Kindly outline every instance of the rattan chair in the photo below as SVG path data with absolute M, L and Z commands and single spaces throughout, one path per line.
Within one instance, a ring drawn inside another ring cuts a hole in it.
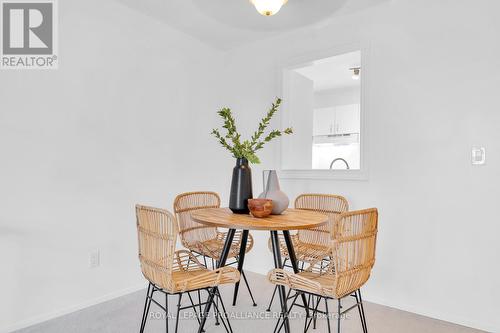
M 192 308 L 200 319 L 196 307 L 202 305 L 200 291 L 213 292 L 220 300 L 224 315 L 226 311 L 221 298 L 217 286 L 224 284 L 233 284 L 239 281 L 240 277 L 238 270 L 232 267 L 224 267 L 214 270 L 209 270 L 198 261 L 191 252 L 184 250 L 175 251 L 178 229 L 176 218 L 167 210 L 137 205 L 136 210 L 139 252 L 139 258 L 143 275 L 149 282 L 140 331 L 144 331 L 152 301 L 166 312 L 166 329 L 168 333 L 168 295 L 178 295 L 177 312 L 175 327 L 175 333 L 178 329 L 180 309 Z M 154 293 L 163 293 L 165 297 L 165 306 L 161 305 L 158 301 L 153 298 Z M 223 323 L 228 333 L 232 331 L 227 315 L 223 317 L 218 315 Z M 184 293 L 188 294 L 191 306 L 181 307 L 181 300 Z M 194 291 L 198 293 L 199 304 L 195 305 L 190 293 Z M 217 313 L 219 312 L 217 305 L 214 303 Z
M 228 232 L 223 232 L 214 227 L 207 226 L 194 221 L 191 217 L 191 212 L 195 210 L 207 208 L 219 208 L 221 200 L 218 194 L 214 192 L 187 192 L 177 196 L 174 201 L 174 211 L 177 217 L 179 228 L 179 234 L 183 246 L 195 253 L 203 256 L 205 266 L 207 266 L 206 258 L 212 259 L 212 268 L 217 266 L 213 263 L 219 260 L 226 238 Z M 231 265 L 237 263 L 241 244 L 242 235 L 242 231 L 236 231 L 228 258 L 235 258 L 236 261 L 225 265 Z M 245 253 L 247 253 L 253 248 L 253 237 L 249 233 Z M 243 270 L 241 272 L 245 283 L 249 292 L 254 306 L 256 306 L 254 298 Z
M 330 231 L 336 217 L 340 214 L 349 210 L 349 205 L 347 199 L 339 195 L 319 194 L 301 194 L 296 199 L 294 205 L 296 209 L 316 211 L 324 214 L 329 217 L 329 221 L 326 225 L 316 228 L 300 230 L 294 235 L 291 238 L 295 253 L 298 261 L 302 263 L 302 267 L 307 263 L 314 263 L 319 261 L 323 264 L 327 264 L 329 259 L 330 249 Z M 282 235 L 280 235 L 280 249 L 283 260 L 284 266 L 289 259 L 287 247 Z M 276 286 L 272 295 L 267 311 L 270 311 L 277 290 Z M 269 247 L 271 250 L 271 244 L 269 239 Z
M 328 307 L 328 300 L 333 299 L 338 300 L 337 312 L 338 332 L 340 332 L 341 317 L 349 311 L 357 307 L 360 316 L 363 332 L 367 333 L 367 328 L 360 288 L 364 285 L 369 278 L 375 262 L 376 239 L 378 227 L 378 213 L 376 208 L 344 213 L 338 216 L 330 232 L 329 242 L 331 251 L 330 255 L 331 259 L 325 268 L 320 260 L 312 264 L 304 271 L 294 274 L 281 269 L 275 269 L 268 273 L 269 281 L 277 285 L 284 285 L 297 292 L 293 299 L 290 311 L 294 306 L 298 296 L 304 293 L 319 297 L 325 301 L 325 311 L 318 310 L 319 301 L 311 309 L 310 304 L 306 305 L 313 311 L 312 317 L 306 318 L 305 329 L 306 333 L 317 313 L 324 313 L 327 319 L 328 327 L 328 332 L 331 332 Z M 341 300 L 351 295 L 357 300 L 354 305 L 342 311 Z M 288 312 L 280 320 L 281 326 L 288 316 Z

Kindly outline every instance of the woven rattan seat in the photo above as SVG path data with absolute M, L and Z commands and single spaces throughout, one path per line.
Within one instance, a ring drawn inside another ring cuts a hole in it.
M 191 212 L 201 209 L 208 208 L 216 208 L 220 207 L 220 198 L 218 194 L 214 192 L 189 192 L 178 195 L 174 202 L 174 211 L 178 219 L 180 239 L 184 247 L 192 251 L 211 258 L 215 260 L 219 259 L 227 234 L 214 227 L 203 225 L 194 221 L 191 217 Z M 229 259 L 238 256 L 241 242 L 241 231 L 236 233 L 229 254 Z M 245 252 L 249 252 L 253 246 L 253 237 L 249 235 Z
M 232 283 L 239 281 L 240 274 L 234 267 L 223 267 L 216 270 L 208 270 L 195 258 L 191 252 L 184 250 L 175 251 L 177 236 L 177 223 L 175 217 L 167 210 L 137 205 L 136 208 L 139 243 L 139 257 L 143 274 L 148 281 L 170 293 L 182 292 L 210 287 L 221 284 Z
M 338 299 L 338 305 L 338 332 L 340 332 L 340 321 L 342 314 L 341 298 L 352 296 L 356 298 L 355 306 L 348 308 L 344 313 L 349 311 L 353 308 L 358 308 L 364 332 L 367 332 L 366 322 L 360 289 L 370 277 L 371 270 L 375 262 L 376 239 L 378 227 L 378 212 L 376 208 L 364 210 L 342 213 L 334 220 L 329 233 L 329 251 L 328 255 L 330 259 L 327 265 L 323 265 L 323 259 L 312 262 L 306 270 L 295 274 L 282 269 L 275 269 L 269 272 L 268 278 L 271 283 L 288 287 L 298 292 L 290 308 L 295 304 L 295 300 L 299 294 L 308 293 L 318 297 L 316 304 L 318 305 L 321 297 L 325 299 L 326 315 L 328 312 L 327 299 Z M 317 305 L 313 310 L 313 315 L 308 324 L 306 318 L 306 331 L 310 324 L 316 317 Z M 330 332 L 329 317 L 327 314 L 328 327 Z
M 312 263 L 324 259 L 328 257 L 330 248 L 329 243 L 329 232 L 336 217 L 342 213 L 348 211 L 349 207 L 347 200 L 343 196 L 323 194 L 302 194 L 295 199 L 295 209 L 316 211 L 324 214 L 329 217 L 329 221 L 326 225 L 316 228 L 299 230 L 296 235 L 292 235 L 292 241 L 297 258 L 301 262 Z M 280 234 L 280 248 L 282 257 L 288 260 L 289 256 L 286 245 L 282 236 Z M 269 247 L 271 250 L 271 244 L 269 239 Z

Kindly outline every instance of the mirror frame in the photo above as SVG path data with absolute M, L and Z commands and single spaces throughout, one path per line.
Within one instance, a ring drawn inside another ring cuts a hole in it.
M 361 146 L 360 169 L 354 170 L 290 169 L 282 169 L 282 159 L 283 149 L 281 139 L 279 142 L 279 147 L 278 162 L 280 174 L 280 178 L 287 179 L 322 179 L 355 180 L 368 180 L 368 164 L 369 158 L 368 139 L 368 102 L 367 93 L 369 85 L 369 77 L 370 69 L 369 65 L 370 51 L 369 45 L 364 45 L 358 44 L 352 44 L 340 45 L 329 49 L 308 53 L 280 63 L 277 71 L 279 87 L 283 101 L 282 111 L 280 113 L 280 121 L 282 128 L 293 127 L 293 124 L 289 124 L 288 107 L 287 102 L 289 93 L 285 87 L 284 77 L 285 71 L 292 70 L 303 66 L 308 63 L 321 59 L 332 57 L 346 53 L 357 51 L 361 51 L 361 59 L 362 75 L 360 93 L 360 118 L 361 122 L 360 126 Z

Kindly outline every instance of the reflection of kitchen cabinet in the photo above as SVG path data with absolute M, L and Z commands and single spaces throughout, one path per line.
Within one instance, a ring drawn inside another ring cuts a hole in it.
M 335 107 L 335 114 L 336 134 L 360 133 L 360 111 L 359 104 L 352 104 L 350 105 L 344 105 Z
M 329 135 L 359 133 L 360 131 L 360 104 L 352 104 L 350 105 L 344 105 L 326 108 L 315 109 L 314 112 L 313 131 L 313 135 Z
M 334 124 L 335 114 L 335 108 L 322 108 L 314 110 L 313 129 L 313 135 L 325 135 L 332 134 Z

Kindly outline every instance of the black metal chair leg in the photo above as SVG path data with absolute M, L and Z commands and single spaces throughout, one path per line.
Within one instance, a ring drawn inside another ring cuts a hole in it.
M 272 311 L 271 310 L 271 307 L 276 293 L 278 288 L 278 287 L 279 286 L 275 285 L 273 293 L 267 309 L 265 310 L 268 312 Z
M 307 317 L 306 318 L 304 332 L 305 333 L 307 332 L 310 326 L 314 319 L 317 314 L 318 307 L 320 302 L 316 302 L 316 306 L 314 307 L 312 316 L 309 320 L 309 323 Z M 314 297 L 312 300 L 313 304 L 314 302 Z M 308 308 L 309 308 L 308 304 L 307 307 Z
M 234 239 L 235 229 L 229 229 L 221 255 L 219 263 L 221 267 L 225 265 L 231 246 L 233 239 Z M 209 295 L 207 303 L 203 312 L 203 315 L 201 319 L 201 323 L 198 329 L 198 333 L 201 333 L 206 322 L 215 293 L 219 289 L 215 286 L 210 293 L 209 291 Z
M 225 320 L 221 317 L 221 321 L 227 333 L 233 333 L 232 332 L 232 331 L 230 332 L 230 331 L 227 325 L 226 324 Z M 216 307 L 218 312 L 220 312 L 216 304 L 214 302 L 214 307 Z
M 281 315 L 274 329 L 273 333 L 279 333 L 285 323 L 282 319 L 287 318 L 288 318 L 291 311 L 294 306 L 299 295 L 299 293 L 295 293 L 297 294 L 295 295 L 291 305 L 286 314 L 286 316 L 281 317 Z M 291 291 L 291 290 L 290 290 L 287 296 L 287 299 Z M 278 327 L 279 325 L 279 329 Z
M 249 293 L 254 307 L 258 305 L 256 303 L 255 301 L 251 290 L 247 279 L 245 274 L 243 270 L 242 270 L 241 274 L 242 274 L 244 282 L 247 288 Z
M 290 327 L 287 315 L 288 314 L 287 305 L 286 292 L 284 286 L 280 285 L 278 291 L 281 307 L 281 312 L 283 315 L 285 333 L 290 333 Z M 271 235 L 273 253 L 275 268 L 282 268 L 283 266 L 281 258 L 281 254 L 278 236 L 277 231 L 270 231 Z M 291 247 L 291 240 L 290 242 L 290 247 L 288 247 L 289 253 L 291 257 L 291 261 L 295 260 L 295 255 L 293 251 L 293 247 Z M 303 304 L 306 304 L 305 300 Z
M 144 332 L 147 321 L 147 319 L 149 315 L 149 311 L 155 289 L 154 286 L 151 286 L 151 291 L 148 298 L 148 304 L 146 310 L 146 316 L 143 324 L 141 330 L 141 332 Z
M 209 315 L 209 312 L 212 304 L 216 305 L 215 304 L 214 299 L 216 296 L 216 291 L 217 287 L 209 289 L 206 289 L 207 293 L 208 291 L 208 296 L 204 310 L 202 313 L 200 326 L 198 330 L 198 333 L 204 332 L 204 326 Z M 216 309 L 215 308 L 214 313 L 216 313 Z
M 144 331 L 145 324 L 147 320 L 147 316 L 149 312 L 149 307 L 151 302 L 150 295 L 151 288 L 151 284 L 148 284 L 147 294 L 146 297 L 144 306 L 142 319 L 141 322 L 140 333 L 143 333 Z
M 313 295 L 309 294 L 307 300 L 307 304 L 306 306 L 309 311 L 311 303 L 312 296 Z M 304 333 L 306 333 L 306 329 L 309 317 L 307 315 L 306 318 L 304 322 L 304 327 L 303 329 Z
M 197 291 L 198 297 L 198 301 L 200 314 L 200 318 L 201 318 L 202 312 L 201 297 L 201 293 L 200 290 Z
M 187 294 L 193 309 L 195 312 L 196 318 L 199 324 L 201 323 L 199 315 L 193 300 L 190 294 L 190 292 L 187 292 Z
M 220 323 L 219 319 L 220 313 L 218 309 L 219 301 L 218 297 L 216 297 L 215 302 L 214 312 L 215 320 L 215 325 L 218 326 L 220 325 Z
M 313 317 L 313 329 L 316 329 L 317 321 L 317 312 L 316 312 Z M 317 303 L 318 303 L 322 300 L 321 299 L 319 296 L 317 299 Z M 314 297 L 313 298 L 314 300 Z
M 168 312 L 168 295 L 169 294 L 165 293 L 165 317 L 166 333 L 170 332 L 169 331 L 168 320 L 169 315 Z
M 278 288 L 277 284 L 274 288 L 274 290 L 270 301 L 267 309 L 265 310 L 268 312 L 272 311 L 271 310 L 271 307 L 276 293 L 278 289 Z M 288 259 L 289 258 L 285 258 L 283 261 L 283 267 L 281 268 L 284 268 Z
M 223 313 L 221 316 L 221 321 L 222 321 L 227 333 L 233 333 L 233 332 L 225 306 L 221 296 L 219 290 L 217 290 L 217 297 L 219 298 Z M 227 328 L 225 323 L 224 321 L 228 322 L 227 323 Z
M 218 306 L 218 302 L 217 299 L 215 304 L 214 302 L 214 310 L 213 308 L 215 320 L 215 325 L 218 326 L 220 325 L 219 319 Z
M 355 300 L 356 298 L 357 307 L 360 319 L 362 326 L 363 333 L 366 333 L 365 326 L 361 310 L 361 306 L 358 295 L 358 291 L 356 290 L 354 294 Z
M 338 303 L 338 307 L 337 316 L 338 316 L 337 320 L 338 324 L 337 323 L 338 327 L 338 331 L 337 329 L 338 333 L 342 332 L 341 331 L 341 301 L 339 298 Z
M 294 272 L 296 275 L 299 271 L 298 266 L 298 262 L 292 242 L 290 234 L 291 233 L 287 230 L 283 230 L 283 234 L 290 260 Z M 306 306 L 307 303 L 306 297 L 303 293 L 302 296 L 302 300 L 304 307 L 306 307 L 306 316 L 307 318 L 309 315 L 309 310 Z M 278 249 L 278 254 L 279 252 L 279 247 Z
M 180 316 L 181 301 L 182 297 L 182 293 L 179 294 L 179 295 L 177 307 L 177 313 L 176 320 L 175 333 L 179 332 L 178 331 L 178 328 Z
M 218 309 L 219 302 L 219 298 L 217 297 L 216 296 L 215 303 L 216 301 L 216 306 L 214 307 L 215 325 L 218 326 L 220 325 L 220 321 L 219 320 L 220 313 Z M 217 259 L 215 262 L 217 268 L 218 267 L 219 267 Z M 215 269 L 215 267 L 212 268 Z
M 246 251 L 246 247 L 249 235 L 249 230 L 243 230 L 242 232 L 240 246 L 239 253 L 236 259 L 237 259 L 237 268 L 241 275 L 242 273 L 243 275 L 243 268 Z M 233 297 L 233 301 L 232 305 L 235 306 L 236 304 L 239 288 L 240 281 L 239 281 L 235 283 L 234 288 Z
M 330 316 L 328 306 L 328 300 L 325 296 L 325 307 L 326 317 L 327 321 L 328 333 L 331 333 L 330 318 Z
M 218 309 L 218 304 L 215 304 L 214 309 L 215 325 L 218 326 L 220 325 L 219 317 L 220 315 Z
M 363 302 L 361 294 L 361 290 L 359 289 L 358 288 L 358 292 L 360 304 L 362 317 L 362 322 L 363 320 L 364 324 L 365 333 L 368 333 L 367 324 L 364 308 Z

